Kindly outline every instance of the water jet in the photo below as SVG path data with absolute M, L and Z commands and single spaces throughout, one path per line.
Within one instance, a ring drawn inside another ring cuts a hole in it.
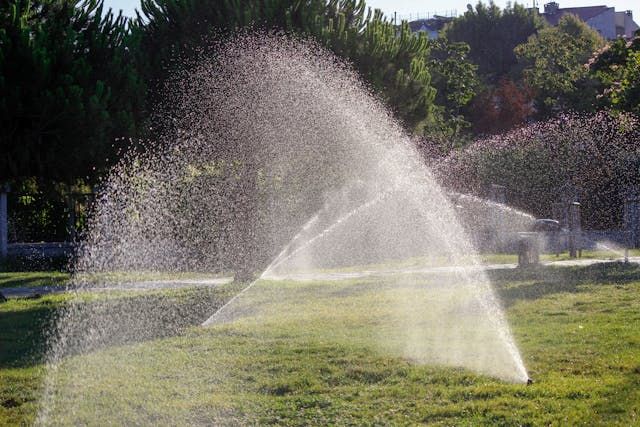
M 101 386 L 110 381 L 109 372 L 125 372 L 134 395 L 145 395 L 145 390 L 136 388 L 137 379 L 161 374 L 139 366 L 164 366 L 164 341 L 154 341 L 139 325 L 160 324 L 164 334 L 179 342 L 186 326 L 178 321 L 187 311 L 208 327 L 194 332 L 200 351 L 218 355 L 209 361 L 213 367 L 242 356 L 221 354 L 213 337 L 220 334 L 277 340 L 291 334 L 327 342 L 356 342 L 376 353 L 416 363 L 463 368 L 508 382 L 527 383 L 528 375 L 498 299 L 455 208 L 417 152 L 409 137 L 349 68 L 319 46 L 278 35 L 241 36 L 222 49 L 218 57 L 205 60 L 172 88 L 172 110 L 159 148 L 142 155 L 131 154 L 114 169 L 104 183 L 75 270 L 93 278 L 124 271 L 236 273 L 240 278 L 248 271 L 262 271 L 258 279 L 216 301 L 203 300 L 185 308 L 169 293 L 161 309 L 124 299 L 102 298 L 87 304 L 73 304 L 60 315 L 50 341 L 47 381 L 39 420 L 44 423 L 72 419 L 88 406 L 102 408 Z M 435 281 L 421 273 L 397 274 L 407 262 L 445 262 L 464 253 L 474 268 L 457 270 Z M 360 271 L 373 265 L 386 266 L 381 279 L 333 284 L 320 280 L 302 283 L 294 275 Z M 190 349 L 177 344 L 172 349 L 184 363 L 181 370 L 185 384 L 202 380 L 190 361 Z M 142 413 L 141 423 L 159 419 L 171 423 L 190 421 L 169 413 L 165 419 Z M 103 422 L 117 420 L 118 403 L 100 411 Z M 213 390 L 225 375 L 211 367 Z M 79 287 L 91 287 L 92 283 L 78 275 Z M 110 337 L 125 335 L 115 348 Z M 126 351 L 130 358 L 118 357 L 118 351 Z

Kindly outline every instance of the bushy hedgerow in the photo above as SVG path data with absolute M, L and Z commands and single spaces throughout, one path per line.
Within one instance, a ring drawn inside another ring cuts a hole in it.
M 478 140 L 464 149 L 453 152 L 435 167 L 435 171 L 445 186 L 457 191 L 482 195 L 487 195 L 491 183 L 506 186 L 507 203 L 542 218 L 552 216 L 552 204 L 573 192 L 582 205 L 582 216 L 583 226 L 589 228 L 620 228 L 623 222 L 624 199 L 640 184 L 640 123 L 636 117 L 629 114 L 614 114 L 607 112 L 599 112 L 593 115 L 565 114 L 544 122 L 535 123 L 507 133 Z

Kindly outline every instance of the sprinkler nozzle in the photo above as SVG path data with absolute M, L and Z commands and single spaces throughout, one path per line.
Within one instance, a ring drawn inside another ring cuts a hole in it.
M 531 385 L 535 382 L 530 378 L 528 378 L 527 381 L 527 386 Z

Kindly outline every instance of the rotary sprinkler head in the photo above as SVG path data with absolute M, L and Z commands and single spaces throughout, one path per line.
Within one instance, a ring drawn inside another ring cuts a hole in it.
M 527 386 L 531 385 L 535 382 L 530 378 L 528 378 L 527 381 Z

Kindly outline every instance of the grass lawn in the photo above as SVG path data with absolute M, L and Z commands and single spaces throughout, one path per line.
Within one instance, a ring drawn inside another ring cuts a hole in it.
M 263 290 L 238 316 L 238 320 L 206 328 L 194 327 L 238 290 L 236 284 L 209 290 L 88 298 L 72 303 L 90 307 L 88 313 L 103 310 L 111 340 L 87 353 L 67 357 L 52 378 L 56 386 L 50 401 L 55 403 L 46 420 L 55 424 L 210 424 L 214 422 L 225 424 L 352 425 L 431 423 L 445 425 L 627 425 L 640 424 L 640 267 L 615 263 L 595 266 L 490 271 L 491 278 L 506 310 L 508 320 L 534 384 L 530 386 L 508 383 L 463 369 L 444 367 L 396 354 L 388 333 L 382 346 L 380 337 L 393 329 L 385 321 L 385 291 L 393 285 L 393 280 L 380 278 L 339 282 L 259 283 Z M 0 306 L 0 424 L 29 424 L 35 420 L 45 372 L 41 357 L 44 329 L 56 307 L 72 304 L 68 296 L 54 295 L 35 300 L 11 301 Z M 132 327 L 120 314 L 133 307 L 147 315 L 135 319 L 140 330 L 133 334 L 117 333 Z M 456 277 L 432 276 L 429 283 L 448 283 Z M 283 298 L 274 304 L 268 292 L 282 292 Z M 321 297 L 328 304 L 315 304 L 310 295 Z M 261 310 L 269 311 L 273 315 L 252 317 Z
M 101 273 L 92 275 L 78 276 L 77 280 L 96 281 L 110 283 L 162 280 L 187 280 L 208 279 L 233 275 L 231 274 L 191 272 L 174 272 L 141 271 L 137 272 L 119 272 Z M 66 272 L 46 271 L 36 272 L 0 272 L 0 288 L 21 287 L 63 286 L 69 284 L 70 274 Z M 417 257 L 402 261 L 338 269 L 328 271 L 358 271 L 364 269 L 396 269 L 429 266 L 441 266 L 450 265 L 451 261 L 444 258 L 440 259 L 428 259 Z M 487 253 L 479 255 L 480 261 L 485 264 L 517 264 L 517 255 L 504 253 Z M 619 254 L 610 251 L 598 250 L 584 250 L 581 258 L 588 259 L 619 259 Z M 563 252 L 558 256 L 551 254 L 541 254 L 542 262 L 566 260 L 570 259 L 568 252 Z M 640 249 L 633 249 L 629 251 L 629 256 L 640 256 Z M 468 264 L 470 260 L 462 258 L 458 260 L 460 265 Z
M 81 281 L 107 283 L 138 282 L 143 281 L 166 280 L 186 280 L 209 279 L 226 276 L 224 274 L 192 272 L 168 272 L 146 271 L 139 271 L 137 272 L 114 272 L 89 275 L 79 275 L 74 279 Z M 0 272 L 0 290 L 3 288 L 24 287 L 65 286 L 70 283 L 71 275 L 67 272 L 45 271 L 40 271 L 36 272 Z
M 44 271 L 42 272 L 0 272 L 0 291 L 2 288 L 21 287 L 31 287 L 54 286 L 64 286 L 68 281 L 70 276 L 69 273 L 61 272 L 54 272 Z
M 441 267 L 453 265 L 468 265 L 472 263 L 472 258 L 465 256 L 461 256 L 455 259 L 449 259 L 443 256 L 430 258 L 422 257 L 415 257 L 404 260 L 365 265 L 331 269 L 325 269 L 320 271 L 333 272 L 344 272 L 370 270 L 371 271 L 381 270 L 402 269 L 433 267 Z M 479 262 L 486 265 L 491 264 L 518 264 L 518 255 L 514 253 L 481 253 L 477 256 Z M 579 259 L 594 259 L 617 260 L 624 256 L 620 253 L 604 250 L 583 250 Z M 544 263 L 556 261 L 565 261 L 574 259 L 569 256 L 569 252 L 564 251 L 557 255 L 550 253 L 544 253 L 540 255 L 540 260 Z M 640 249 L 629 249 L 629 257 L 635 257 L 640 256 Z

